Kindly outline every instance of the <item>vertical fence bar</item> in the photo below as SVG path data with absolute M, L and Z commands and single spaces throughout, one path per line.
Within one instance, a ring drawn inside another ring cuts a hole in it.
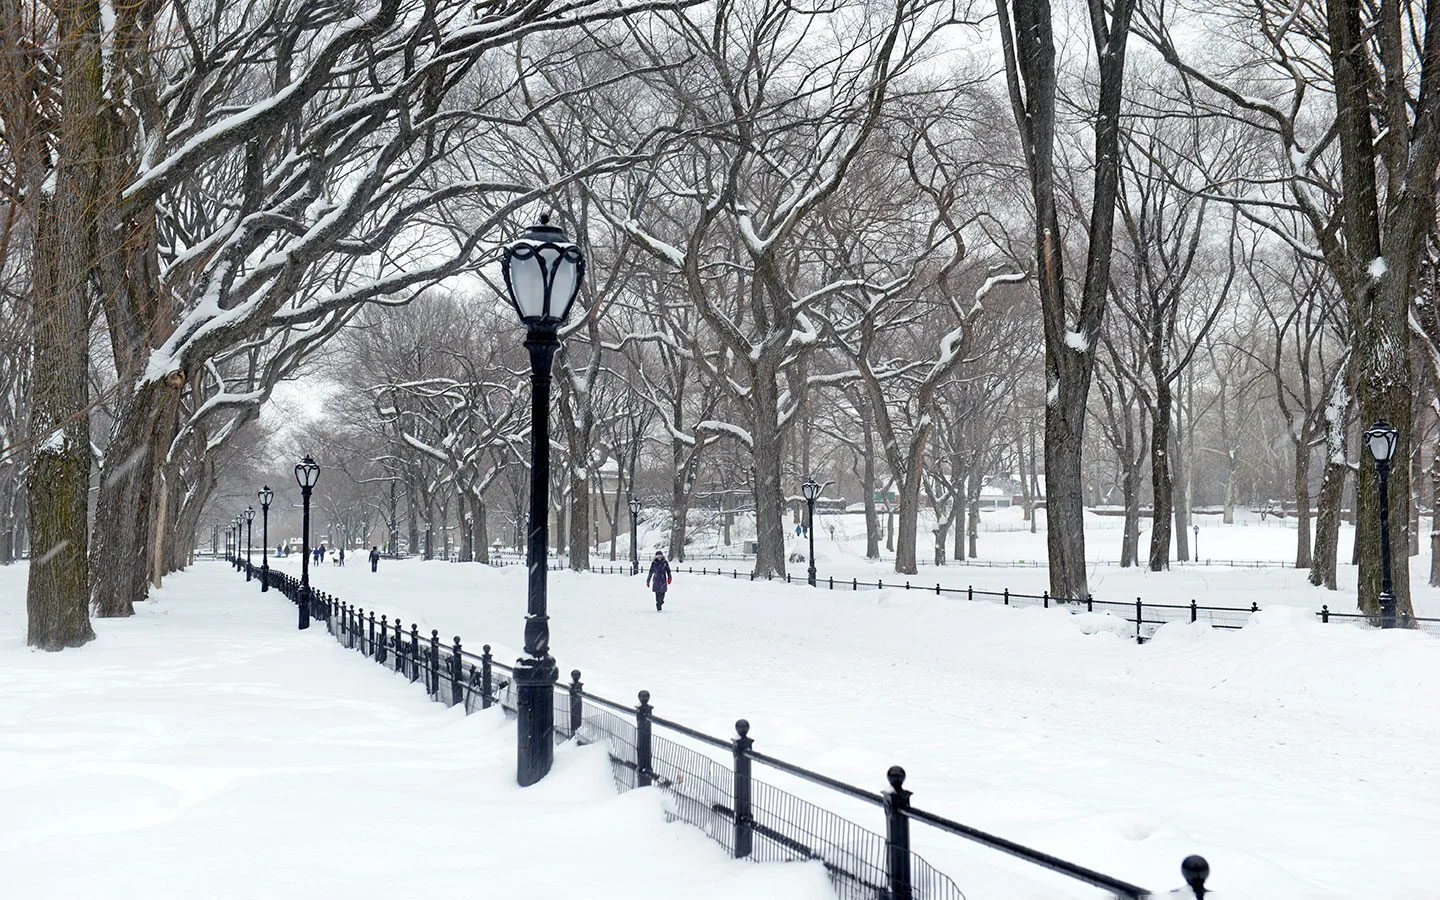
M 369 648 L 369 655 L 373 657 L 376 651 L 376 645 L 375 640 L 376 628 L 375 615 L 372 608 L 369 614 L 368 626 Z
M 733 852 L 735 858 L 745 858 L 751 854 L 753 837 L 752 786 L 752 764 L 749 752 L 754 742 L 748 736 L 750 726 L 747 720 L 739 719 L 735 726 L 738 737 L 732 740 L 734 759 L 734 793 Z
M 463 691 L 464 687 L 462 647 L 460 636 L 456 635 L 453 643 L 450 669 L 451 687 L 451 697 L 452 705 L 459 705 L 463 703 Z
M 583 684 L 581 680 L 581 670 L 575 669 L 571 671 L 572 680 L 569 686 L 569 697 L 570 731 L 572 736 L 578 735 L 583 725 Z
M 398 617 L 395 621 L 395 644 L 394 648 L 395 670 L 397 673 L 402 671 L 403 667 L 404 654 L 404 638 L 401 621 Z
M 649 786 L 652 782 L 651 763 L 651 739 L 652 725 L 651 716 L 654 708 L 649 704 L 650 694 L 646 689 L 638 692 L 639 705 L 636 710 L 636 757 L 637 787 Z
M 482 646 L 481 671 L 482 709 L 489 708 L 492 704 L 492 665 L 491 646 L 486 644 Z
M 1143 616 L 1143 608 L 1141 598 L 1137 596 L 1136 603 L 1136 638 L 1137 644 L 1143 643 L 1141 631 Z
M 420 655 L 418 623 L 412 622 L 410 634 L 410 655 L 411 659 L 410 672 L 410 680 L 412 684 L 418 681 L 420 673 Z
M 386 642 L 388 639 L 388 615 L 382 615 L 380 620 L 379 635 L 379 641 L 375 646 L 375 660 L 383 665 L 386 659 Z
M 886 820 L 887 852 L 887 874 L 890 891 L 887 900 L 913 900 L 910 859 L 909 822 L 906 812 L 910 805 L 911 792 L 902 788 L 906 773 L 900 766 L 891 766 L 886 775 L 892 789 L 883 794 Z
M 439 648 L 438 629 L 432 629 L 429 659 L 429 677 L 427 687 L 431 696 L 438 699 L 440 675 L 439 666 Z

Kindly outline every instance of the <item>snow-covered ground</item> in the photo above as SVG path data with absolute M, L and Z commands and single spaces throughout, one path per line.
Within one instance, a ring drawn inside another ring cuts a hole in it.
M 1308 585 L 1308 572 L 1288 566 L 1295 556 L 1296 531 L 1294 519 L 1261 518 L 1250 510 L 1236 510 L 1235 524 L 1223 525 L 1219 515 L 1198 515 L 1201 562 L 1175 565 L 1169 572 L 1153 573 L 1142 567 L 1119 568 L 1121 518 L 1086 513 L 1090 590 L 1096 600 L 1130 602 L 1140 596 L 1145 602 L 1240 607 L 1286 604 L 1317 610 L 1327 604 L 1332 612 L 1355 612 L 1357 567 L 1343 563 L 1337 569 L 1338 591 L 1330 592 Z M 1031 534 L 1019 508 L 983 511 L 977 545 L 979 564 L 934 566 L 926 522 L 921 522 L 920 572 L 915 577 L 895 575 L 892 553 L 882 550 L 881 561 L 866 560 L 863 516 L 816 514 L 816 563 L 821 579 L 876 581 L 954 588 L 1039 594 L 1049 588 L 1043 520 L 1037 533 Z M 753 521 L 739 517 L 728 548 L 709 532 L 700 532 L 687 554 L 694 559 L 684 565 L 748 572 L 751 564 L 740 558 L 722 559 L 724 553 L 737 553 L 746 537 L 753 537 Z M 1440 589 L 1427 586 L 1430 561 L 1428 551 L 1411 559 L 1413 601 L 1417 615 L 1440 618 Z M 668 544 L 668 529 L 657 527 L 640 530 L 642 559 Z M 808 554 L 808 539 L 787 531 L 787 552 Z M 1348 563 L 1354 530 L 1346 524 L 1340 531 L 1341 558 Z M 791 577 L 804 578 L 806 563 L 789 563 Z M 628 534 L 621 542 L 620 565 L 628 558 Z M 1148 528 L 1141 532 L 1141 557 L 1148 552 Z M 597 564 L 608 564 L 608 548 L 592 558 Z M 1231 561 L 1269 562 L 1266 566 L 1226 565 Z
M 820 864 L 762 866 L 728 860 L 721 848 L 687 825 L 665 823 L 660 794 L 650 790 L 618 796 L 602 749 L 560 747 L 551 777 L 523 791 L 514 784 L 515 735 L 498 709 L 471 715 L 430 703 L 412 686 L 341 649 L 320 630 L 296 632 L 292 607 L 277 594 L 261 595 L 223 566 L 207 562 L 176 578 L 131 620 L 96 620 L 97 641 L 53 655 L 24 649 L 24 565 L 0 569 L 0 897 L 129 900 L 460 897 L 635 898 L 679 897 L 820 900 L 833 896 Z
M 1144 647 L 1109 630 L 1104 617 L 1003 607 L 899 590 L 855 593 L 703 577 L 677 577 L 664 613 L 656 613 L 640 578 L 553 572 L 550 609 L 553 647 L 562 669 L 581 668 L 588 689 L 621 702 L 648 688 L 657 713 L 725 737 L 740 716 L 750 719 L 758 749 L 877 790 L 889 764 L 905 765 L 916 805 L 1154 889 L 1175 887 L 1181 858 L 1198 851 L 1213 865 L 1212 887 L 1228 898 L 1434 897 L 1433 849 L 1440 844 L 1440 694 L 1440 640 L 1416 633 L 1319 624 L 1309 610 L 1309 596 L 1345 597 L 1302 586 L 1303 572 L 1218 570 L 1203 574 L 1267 608 L 1239 633 L 1186 625 L 1166 626 Z M 490 642 L 501 660 L 518 656 L 525 589 L 523 569 L 415 561 L 311 569 L 315 584 L 348 602 L 463 638 L 467 648 Z M 975 900 L 1093 895 L 917 825 L 916 848 Z M 1194 589 L 1193 571 L 1139 577 L 1152 597 Z M 952 570 L 968 580 L 1011 583 L 1032 569 Z M 845 812 L 878 831 L 873 812 L 860 807 Z

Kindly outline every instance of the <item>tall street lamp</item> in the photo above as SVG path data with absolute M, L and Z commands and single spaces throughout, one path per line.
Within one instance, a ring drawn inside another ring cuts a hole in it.
M 1376 465 L 1378 478 L 1380 529 L 1382 566 L 1382 585 L 1379 597 L 1383 627 L 1388 628 L 1396 627 L 1396 602 L 1393 593 L 1390 548 L 1388 489 L 1388 478 L 1391 461 L 1397 441 L 1398 431 L 1382 419 L 1364 433 L 1364 439 Z
M 296 480 L 301 489 L 303 510 L 302 523 L 302 573 L 300 589 L 298 628 L 302 631 L 310 626 L 310 589 L 308 575 L 310 555 L 310 516 L 311 496 L 314 485 L 318 482 L 320 468 L 308 454 L 294 468 Z
M 262 545 L 261 592 L 268 592 L 268 511 L 273 498 L 273 492 L 266 484 L 257 495 L 261 503 L 262 517 Z
M 235 555 L 234 564 L 237 571 L 240 571 L 243 567 L 240 551 L 241 544 L 243 536 L 243 526 L 244 518 L 243 513 L 237 513 L 233 520 L 235 531 Z
M 585 269 L 583 253 L 560 228 L 549 224 L 549 216 L 542 215 L 539 223 L 503 249 L 502 270 L 509 301 L 527 330 L 525 342 L 531 365 L 531 423 L 530 512 L 527 524 L 528 603 L 524 634 L 524 658 L 518 661 L 513 673 L 517 704 L 518 732 L 517 780 L 522 787 L 536 783 L 548 773 L 553 761 L 553 694 L 559 671 L 549 651 L 547 596 L 550 383 L 553 359 L 560 344 L 558 331 L 580 289 Z
M 474 550 L 474 516 L 472 512 L 465 512 L 466 534 L 466 542 L 465 561 L 474 561 L 475 557 Z
M 802 492 L 807 504 L 808 513 L 807 526 L 807 531 L 809 538 L 809 553 L 808 584 L 813 587 L 817 585 L 817 579 L 815 561 L 814 514 L 814 505 L 823 487 L 808 476 L 806 480 L 802 485 Z
M 246 531 L 245 542 L 245 558 L 246 582 L 252 581 L 252 574 L 251 557 L 253 533 L 253 520 L 255 516 L 255 509 L 248 506 L 244 514 Z
M 639 570 L 638 551 L 638 515 L 642 507 L 641 500 L 632 497 L 628 504 L 631 515 L 631 526 L 632 575 L 637 575 Z

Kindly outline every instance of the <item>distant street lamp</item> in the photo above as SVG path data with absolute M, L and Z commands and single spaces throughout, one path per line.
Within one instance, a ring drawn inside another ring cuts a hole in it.
M 807 504 L 808 512 L 807 531 L 809 538 L 809 554 L 808 585 L 817 586 L 817 579 L 815 561 L 814 532 L 814 504 L 821 491 L 821 485 L 808 477 L 802 485 L 802 492 Z
M 243 536 L 243 514 L 236 514 L 233 520 L 235 531 L 235 553 L 234 564 L 237 572 L 244 568 L 240 554 L 240 548 Z
M 549 216 L 542 215 L 539 223 L 503 249 L 502 270 L 509 300 L 527 331 L 525 342 L 531 365 L 531 428 L 530 513 L 527 523 L 528 602 L 524 634 L 524 658 L 518 661 L 513 673 L 517 705 L 517 781 L 522 787 L 536 783 L 548 773 L 553 763 L 554 689 L 559 671 L 549 649 L 547 593 L 549 468 L 549 414 L 552 362 L 560 343 L 558 332 L 580 290 L 585 268 L 583 253 L 560 228 L 549 224 Z
M 631 527 L 632 575 L 637 575 L 639 570 L 638 553 L 638 515 L 642 507 L 642 502 L 637 498 L 632 497 L 628 504 L 631 517 Z
M 298 629 L 308 629 L 310 622 L 310 588 L 308 574 L 310 555 L 310 512 L 312 489 L 318 481 L 320 468 L 308 454 L 294 468 L 296 480 L 301 489 L 303 510 L 302 521 L 302 573 L 300 587 Z
M 1194 539 L 1194 544 L 1193 559 L 1197 564 L 1200 560 L 1200 556 L 1198 548 L 1198 538 L 1199 528 L 1198 524 L 1192 525 L 1192 531 Z
M 1364 433 L 1364 439 L 1376 465 L 1378 478 L 1382 573 L 1382 584 L 1379 599 L 1383 627 L 1392 628 L 1396 626 L 1396 602 L 1393 594 L 1390 549 L 1388 489 L 1388 478 L 1391 461 L 1397 441 L 1398 431 L 1382 419 Z
M 475 557 L 474 550 L 474 516 L 472 512 L 466 512 L 465 516 L 466 530 L 467 534 L 466 539 L 466 550 L 465 561 L 474 561 Z
M 245 521 L 245 560 L 246 582 L 252 581 L 252 573 L 251 556 L 253 533 L 253 520 L 255 516 L 255 511 L 253 507 L 248 507 L 244 513 Z
M 273 498 L 273 492 L 266 484 L 257 495 L 261 503 L 262 517 L 262 544 L 261 591 L 267 593 L 269 588 L 268 579 L 268 511 Z

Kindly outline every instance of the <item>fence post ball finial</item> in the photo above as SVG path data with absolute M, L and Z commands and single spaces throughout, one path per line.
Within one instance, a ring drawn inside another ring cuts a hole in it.
M 1196 898 L 1203 898 L 1206 892 L 1204 884 L 1210 873 L 1210 868 L 1207 861 L 1200 855 L 1191 855 L 1184 859 L 1181 866 L 1182 876 L 1187 884 L 1192 890 Z
M 748 732 L 750 729 L 750 724 L 747 720 L 742 718 L 736 721 L 735 726 L 736 731 L 740 738 L 744 738 L 748 736 Z
M 906 771 L 901 767 L 897 765 L 889 768 L 887 772 L 887 779 L 894 790 L 899 791 L 903 789 L 903 784 L 906 777 Z

